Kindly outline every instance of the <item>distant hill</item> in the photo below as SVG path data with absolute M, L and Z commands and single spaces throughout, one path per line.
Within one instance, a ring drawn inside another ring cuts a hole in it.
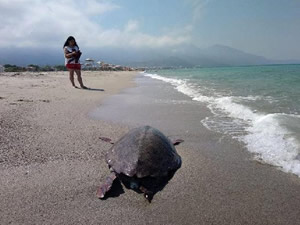
M 207 58 L 212 59 L 221 64 L 226 65 L 234 66 L 245 65 L 253 65 L 268 64 L 273 63 L 269 60 L 261 56 L 259 56 L 243 52 L 243 51 L 232 48 L 227 46 L 219 45 L 214 45 L 214 46 L 204 49 L 201 50 L 202 54 L 204 54 Z
M 83 53 L 81 60 L 88 58 L 93 58 L 97 61 L 103 61 L 108 63 L 140 67 L 188 67 L 199 66 L 203 67 L 224 66 L 260 65 L 267 64 L 300 64 L 300 60 L 274 60 L 248 53 L 223 45 L 216 45 L 206 48 L 199 48 L 193 45 L 181 45 L 171 48 L 166 48 L 154 49 L 146 48 L 140 49 L 130 48 L 126 49 L 122 48 L 114 48 L 108 47 L 96 49 L 81 49 Z M 47 65 L 51 65 L 64 64 L 64 60 L 62 48 L 52 49 L 26 48 L 2 48 L 0 51 L 0 64 L 7 64 L 26 65 L 30 64 Z
M 170 50 L 171 49 L 160 49 L 161 53 L 159 57 L 154 57 L 150 60 L 143 60 L 130 63 L 131 65 L 148 66 L 150 67 L 155 66 L 162 66 L 184 67 L 199 66 L 203 67 L 224 66 L 235 66 L 254 65 L 277 64 L 300 64 L 300 60 L 274 60 L 268 59 L 264 57 L 244 52 L 243 51 L 226 46 L 222 45 L 216 45 L 206 48 L 199 48 L 195 46 L 191 45 L 182 45 Z M 144 53 L 148 52 L 146 49 Z

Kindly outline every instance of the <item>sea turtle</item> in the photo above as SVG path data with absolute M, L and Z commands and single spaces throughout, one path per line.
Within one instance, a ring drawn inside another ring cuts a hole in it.
M 110 169 L 111 173 L 106 179 L 103 185 L 101 185 L 97 192 L 98 198 L 104 198 L 106 193 L 110 190 L 113 184 L 114 180 L 118 178 L 126 187 L 144 193 L 145 198 L 150 202 L 156 192 L 162 189 L 174 175 L 177 169 L 181 168 L 181 157 L 178 155 L 174 146 L 180 144 L 184 140 L 178 139 L 172 142 L 161 132 L 159 130 L 149 126 L 143 126 L 131 130 L 115 143 L 113 143 L 110 138 L 100 137 L 101 140 L 112 143 L 113 145 L 107 153 L 105 159 Z

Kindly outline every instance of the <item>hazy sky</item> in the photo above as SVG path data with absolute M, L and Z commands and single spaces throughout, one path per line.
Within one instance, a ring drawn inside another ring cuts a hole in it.
M 91 47 L 110 46 L 143 48 L 148 47 L 154 48 L 171 47 L 182 44 L 193 44 L 200 47 L 206 47 L 216 44 L 227 45 L 251 53 L 274 59 L 300 59 L 300 0 L 76 0 L 0 0 L 0 48 L 7 47 L 61 47 L 66 38 L 70 35 L 75 36 L 80 47 Z

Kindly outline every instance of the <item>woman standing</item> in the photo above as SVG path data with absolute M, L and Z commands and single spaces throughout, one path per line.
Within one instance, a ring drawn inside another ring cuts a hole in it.
M 74 71 L 77 75 L 77 78 L 80 85 L 82 89 L 87 89 L 87 87 L 83 85 L 83 83 L 81 75 L 81 65 L 79 59 L 81 55 L 81 53 L 74 37 L 70 36 L 69 36 L 66 41 L 63 48 L 64 49 L 65 63 L 66 66 L 69 71 L 69 77 L 72 84 L 74 88 L 78 88 L 77 87 L 74 82 Z

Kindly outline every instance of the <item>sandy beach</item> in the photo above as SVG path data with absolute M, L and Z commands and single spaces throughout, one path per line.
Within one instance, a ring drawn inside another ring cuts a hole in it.
M 0 73 L 0 224 L 300 224 L 300 181 L 298 177 L 284 173 L 271 166 L 253 161 L 250 154 L 243 150 L 241 145 L 236 141 L 209 131 L 202 126 L 196 128 L 194 118 L 188 113 L 199 109 L 194 106 L 173 109 L 169 107 L 159 107 L 149 104 L 138 110 L 133 106 L 138 105 L 144 90 L 136 89 L 136 72 L 89 72 L 83 71 L 84 84 L 92 89 L 86 90 L 72 88 L 66 72 L 36 73 Z M 96 190 L 109 172 L 103 156 L 110 146 L 98 139 L 102 135 L 116 140 L 137 124 L 145 123 L 155 126 L 164 132 L 186 140 L 177 149 L 183 160 L 183 165 L 166 187 L 155 195 L 150 205 L 142 195 L 126 189 L 120 195 L 103 200 L 96 199 Z M 102 119 L 93 118 L 90 113 L 97 109 Z M 200 113 L 204 118 L 210 112 L 204 108 Z M 120 111 L 129 118 L 120 118 Z M 181 101 L 186 100 L 181 96 L 177 96 Z M 145 119 L 145 114 L 151 114 Z M 185 119 L 179 120 L 184 115 Z

